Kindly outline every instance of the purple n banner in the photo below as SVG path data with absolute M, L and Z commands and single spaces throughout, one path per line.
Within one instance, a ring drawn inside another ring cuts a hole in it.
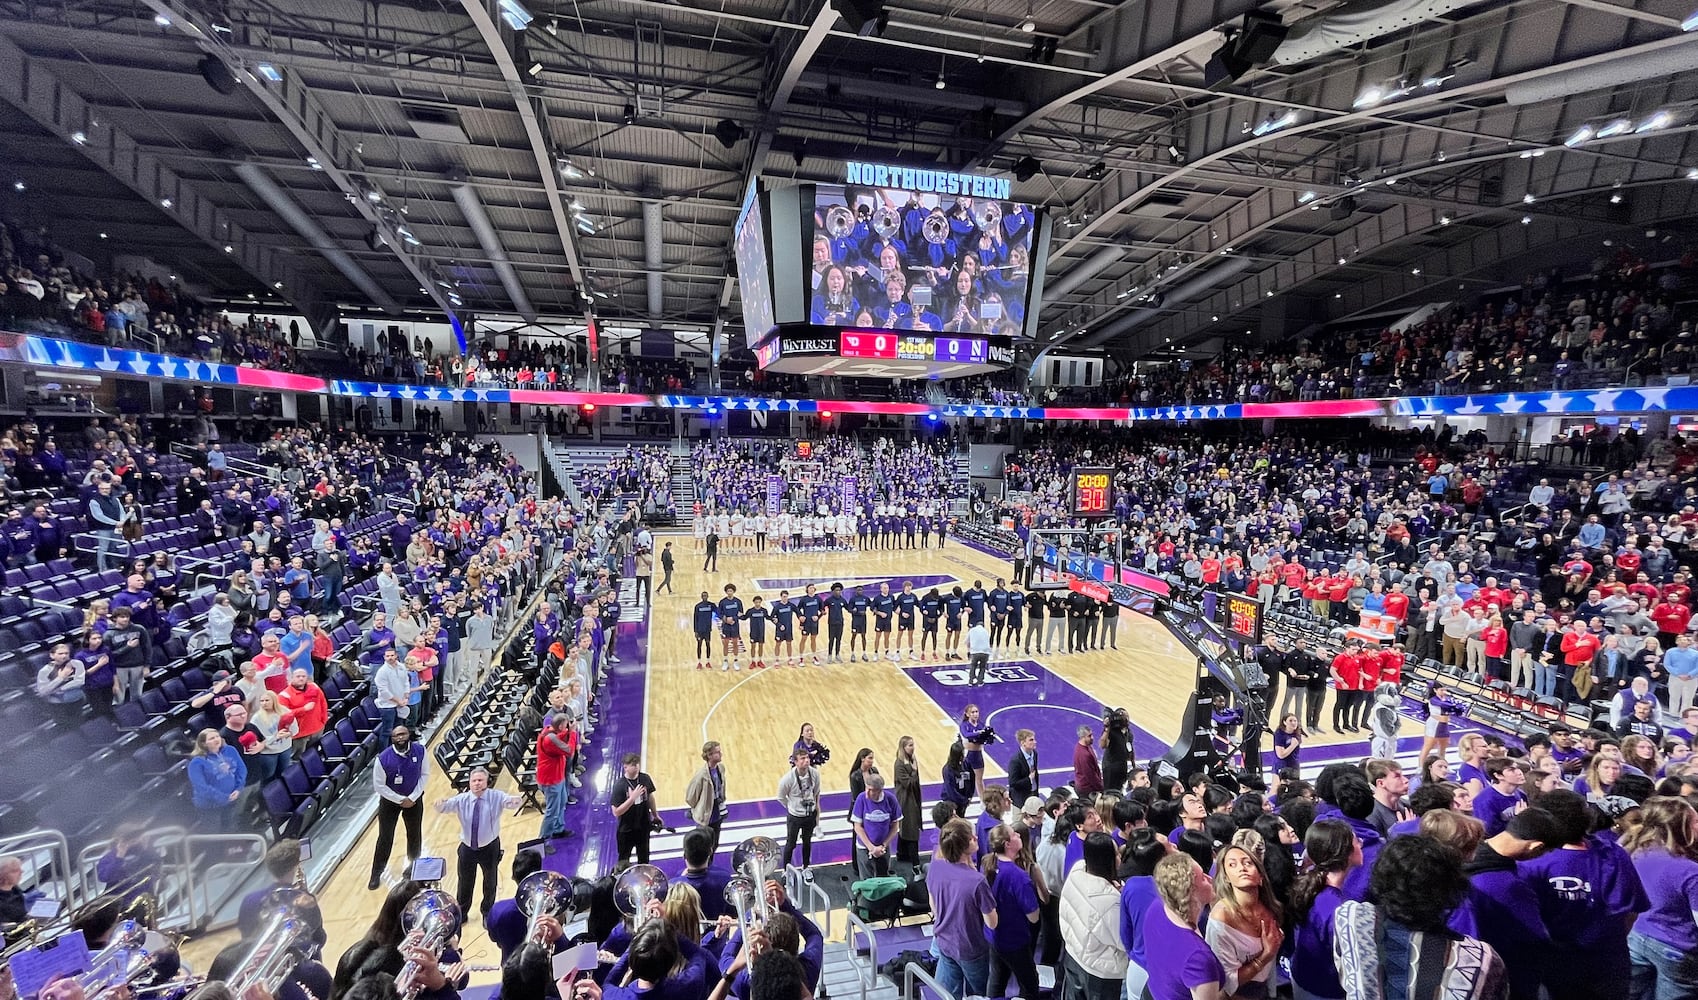
M 858 484 L 858 476 L 847 476 L 842 479 L 840 492 L 843 505 L 842 510 L 852 512 L 859 509 Z
M 768 477 L 766 506 L 768 515 L 776 515 L 780 513 L 782 497 L 784 489 L 784 480 L 782 476 L 771 475 Z

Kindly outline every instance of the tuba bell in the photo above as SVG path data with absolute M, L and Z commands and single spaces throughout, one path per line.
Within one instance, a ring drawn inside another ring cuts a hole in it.
M 529 875 L 520 883 L 516 896 L 516 906 L 528 919 L 525 941 L 535 940 L 542 920 L 551 917 L 564 922 L 563 916 L 572 910 L 575 888 L 573 881 L 564 875 L 549 871 L 538 871 Z
M 402 924 L 409 937 L 417 937 L 413 944 L 438 957 L 458 932 L 462 922 L 460 907 L 451 895 L 441 890 L 426 890 L 409 902 L 403 911 Z M 395 989 L 406 1000 L 414 1000 L 423 989 L 423 982 L 419 978 L 419 963 L 409 958 L 395 978 Z
M 650 901 L 664 899 L 668 891 L 669 884 L 666 876 L 659 868 L 651 864 L 636 864 L 627 869 L 618 876 L 615 885 L 615 904 L 622 914 L 637 924 L 644 920 Z
M 832 205 L 826 210 L 825 223 L 827 231 L 833 238 L 845 238 L 854 230 L 856 223 L 854 216 L 845 205 Z
M 977 202 L 973 207 L 970 214 L 976 226 L 983 232 L 991 232 L 995 230 L 1002 220 L 1002 210 L 1001 203 L 993 200 Z
M 887 206 L 883 206 L 873 213 L 871 227 L 878 236 L 883 239 L 890 239 L 896 234 L 900 227 L 900 218 L 895 210 Z
M 737 875 L 748 879 L 754 889 L 756 897 L 756 906 L 763 923 L 771 916 L 765 892 L 765 884 L 769 876 L 780 870 L 781 850 L 775 839 L 763 836 L 753 836 L 741 842 L 733 851 L 733 870 Z
M 735 916 L 743 939 L 747 939 L 749 931 L 748 924 L 757 914 L 763 895 L 756 883 L 746 875 L 736 874 L 729 879 L 723 893 L 724 902 Z
M 951 227 L 947 216 L 939 209 L 935 209 L 927 215 L 922 224 L 922 235 L 927 242 L 934 245 L 941 245 L 947 242 L 951 234 Z

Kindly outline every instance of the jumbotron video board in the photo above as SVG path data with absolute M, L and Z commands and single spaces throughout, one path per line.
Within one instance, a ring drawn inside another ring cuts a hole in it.
M 849 163 L 842 182 L 761 191 L 740 219 L 737 257 L 747 340 L 762 366 L 779 372 L 901 378 L 951 378 L 998 370 L 1014 364 L 1016 343 L 1035 334 L 1049 240 L 1048 218 L 1043 209 L 1013 199 L 1007 177 L 866 163 Z M 767 240 L 758 250 L 751 243 L 757 227 L 763 227 Z

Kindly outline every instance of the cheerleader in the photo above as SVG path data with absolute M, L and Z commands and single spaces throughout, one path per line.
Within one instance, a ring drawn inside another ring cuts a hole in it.
M 1449 744 L 1449 718 L 1448 709 L 1451 703 L 1447 689 L 1441 684 L 1433 683 L 1426 702 L 1426 718 L 1423 742 L 1417 760 L 1426 760 L 1431 753 L 1443 758 L 1447 755 Z
M 963 748 L 963 767 L 973 774 L 973 786 L 982 797 L 984 787 L 983 779 L 984 761 L 983 747 L 987 741 L 985 727 L 981 725 L 979 707 L 973 703 L 968 703 L 959 721 L 959 733 Z

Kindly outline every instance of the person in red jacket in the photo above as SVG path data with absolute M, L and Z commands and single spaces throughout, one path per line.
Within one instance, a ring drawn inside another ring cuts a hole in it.
M 1281 583 L 1286 592 L 1280 595 L 1280 600 L 1288 600 L 1292 591 L 1300 592 L 1304 597 L 1309 597 L 1306 586 L 1307 570 L 1300 562 L 1294 560 L 1284 564 L 1281 568 Z
M 567 783 L 568 766 L 578 747 L 578 735 L 572 727 L 570 714 L 565 711 L 552 716 L 549 725 L 544 726 L 539 734 L 536 750 L 536 781 L 544 794 L 545 802 L 540 838 L 545 841 L 568 834 L 564 824 L 564 812 L 569 794 Z
M 1631 544 L 1622 548 L 1614 557 L 1614 564 L 1617 571 L 1618 578 L 1624 582 L 1630 584 L 1636 582 L 1642 563 L 1642 554 L 1639 549 Z
M 298 756 L 307 746 L 316 742 L 327 724 L 328 712 L 327 700 L 321 688 L 313 682 L 306 668 L 298 668 L 291 672 L 288 685 L 276 696 L 281 709 L 292 716 L 297 728 L 293 744 L 294 753 Z
M 1352 584 L 1352 580 L 1349 574 L 1340 571 L 1327 578 L 1327 597 L 1335 619 L 1340 618 L 1342 611 L 1346 608 L 1349 594 Z
M 1676 572 L 1673 577 L 1672 582 L 1662 588 L 1661 595 L 1664 600 L 1690 606 L 1692 592 L 1686 572 Z
M 1403 590 L 1402 583 L 1395 583 L 1384 597 L 1384 614 L 1396 620 L 1400 628 L 1407 620 L 1410 603 L 1409 597 Z
M 1333 659 L 1330 668 L 1335 694 L 1335 699 L 1332 716 L 1334 730 L 1338 732 L 1358 732 L 1358 728 L 1349 724 L 1350 711 L 1361 692 L 1360 687 L 1362 640 L 1350 638 Z
M 1211 551 L 1201 559 L 1201 579 L 1205 588 L 1218 591 L 1222 573 L 1222 565 L 1220 559 Z
M 1301 586 L 1302 597 L 1310 602 L 1311 609 L 1315 616 L 1326 621 L 1330 615 L 1330 608 L 1327 596 L 1327 579 L 1325 575 L 1319 573 L 1304 580 Z
M 1482 631 L 1480 637 L 1484 646 L 1485 672 L 1489 679 L 1507 679 L 1506 660 L 1508 655 L 1509 633 L 1502 623 L 1502 618 L 1493 614 L 1488 624 Z
M 1578 702 L 1582 699 L 1576 685 L 1578 675 L 1583 671 L 1590 673 L 1592 661 L 1601 647 L 1601 640 L 1587 629 L 1583 623 L 1576 621 L 1571 623 L 1561 643 L 1564 664 L 1557 687 L 1557 696 L 1568 702 Z M 1589 680 L 1582 678 L 1578 682 L 1589 689 Z

